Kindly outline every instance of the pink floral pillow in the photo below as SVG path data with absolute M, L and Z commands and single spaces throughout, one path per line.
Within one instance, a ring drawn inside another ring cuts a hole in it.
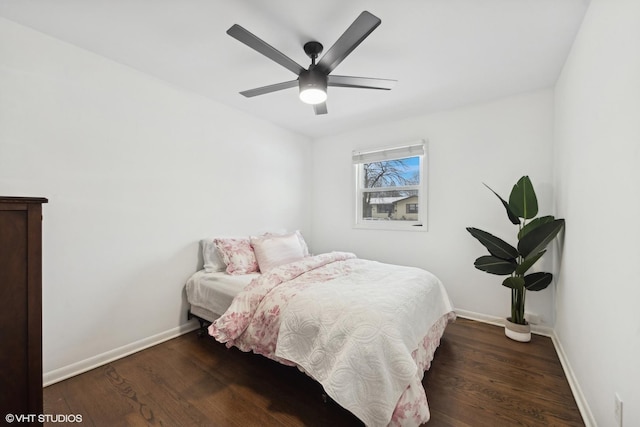
M 226 273 L 233 275 L 237 275 L 257 272 L 259 270 L 257 261 L 249 238 L 217 238 L 213 241 L 221 256 L 223 261 L 226 265 Z

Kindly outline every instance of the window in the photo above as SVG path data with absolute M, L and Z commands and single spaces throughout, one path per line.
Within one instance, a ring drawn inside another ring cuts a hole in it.
M 355 227 L 375 229 L 416 230 L 426 230 L 426 197 L 425 186 L 426 145 L 423 140 L 414 143 L 365 151 L 353 151 L 352 158 L 355 180 Z

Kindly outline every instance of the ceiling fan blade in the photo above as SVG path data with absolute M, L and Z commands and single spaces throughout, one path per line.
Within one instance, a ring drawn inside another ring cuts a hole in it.
M 363 11 L 320 60 L 317 65 L 327 74 L 334 70 L 381 22 L 380 19 L 367 11 Z
M 328 78 L 328 86 L 340 87 L 359 88 L 371 89 L 388 90 L 392 89 L 397 81 L 395 80 L 387 79 L 371 78 L 347 76 L 329 75 Z
M 294 80 L 275 84 L 261 87 L 248 90 L 239 92 L 246 97 L 252 97 L 269 93 L 298 86 L 298 80 Z
M 235 24 L 227 30 L 227 34 L 267 57 L 298 75 L 306 69 L 291 59 L 244 28 L 236 24 Z
M 328 113 L 327 109 L 326 102 L 322 102 L 324 103 L 316 104 L 314 106 L 314 111 L 316 115 L 321 115 L 326 114 Z

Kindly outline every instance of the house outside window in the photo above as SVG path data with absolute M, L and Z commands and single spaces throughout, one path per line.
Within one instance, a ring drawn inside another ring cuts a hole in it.
M 426 231 L 426 185 L 425 181 L 426 155 L 426 145 L 424 141 L 418 141 L 413 143 L 371 150 L 353 151 L 352 156 L 355 181 L 355 217 L 354 226 L 357 228 Z

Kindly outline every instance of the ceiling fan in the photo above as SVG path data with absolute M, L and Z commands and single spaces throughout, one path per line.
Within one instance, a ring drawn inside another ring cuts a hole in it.
M 322 44 L 316 41 L 307 42 L 303 47 L 304 51 L 311 59 L 311 65 L 306 69 L 241 26 L 234 24 L 226 33 L 291 71 L 299 77 L 295 80 L 288 81 L 239 92 L 246 97 L 252 97 L 298 86 L 300 99 L 304 102 L 313 105 L 315 114 L 327 114 L 327 108 L 326 103 L 328 86 L 385 90 L 390 90 L 397 80 L 333 75 L 329 74 L 382 22 L 379 18 L 364 10 L 317 63 L 315 62 L 323 49 Z

